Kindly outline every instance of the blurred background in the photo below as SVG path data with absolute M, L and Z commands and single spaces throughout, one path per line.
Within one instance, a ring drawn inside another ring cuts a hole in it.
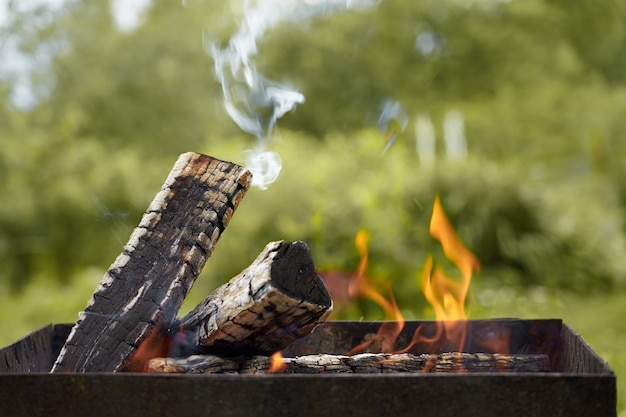
M 433 201 L 437 194 L 461 239 L 482 263 L 481 272 L 473 278 L 468 306 L 470 317 L 564 318 L 613 367 L 620 379 L 626 376 L 626 180 L 626 4 L 619 0 L 386 0 L 369 10 L 347 11 L 278 25 L 261 39 L 255 66 L 272 80 L 289 81 L 307 100 L 282 118 L 268 146 L 281 155 L 282 175 L 266 190 L 250 189 L 183 307 L 187 310 L 248 265 L 270 240 L 302 240 L 309 245 L 319 270 L 356 271 L 360 258 L 353 239 L 361 228 L 370 233 L 368 274 L 381 284 L 391 283 L 406 319 L 429 319 L 434 317 L 419 288 L 418 273 L 428 253 L 442 259 L 440 245 L 427 234 Z M 7 1 L 2 2 L 0 36 L 0 180 L 0 347 L 45 324 L 74 322 L 109 265 L 117 256 L 181 152 L 196 151 L 243 164 L 243 151 L 254 146 L 256 139 L 240 130 L 223 109 L 221 87 L 214 75 L 212 58 L 206 51 L 208 38 L 225 45 L 237 27 L 241 9 L 217 0 L 156 1 Z M 382 309 L 363 300 L 351 306 L 338 306 L 335 318 L 382 320 Z M 626 416 L 626 388 L 618 384 L 620 416 Z

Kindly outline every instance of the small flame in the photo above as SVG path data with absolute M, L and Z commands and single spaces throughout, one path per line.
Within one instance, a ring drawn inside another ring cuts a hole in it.
M 124 367 L 124 372 L 149 372 L 148 366 L 151 359 L 163 357 L 169 357 L 182 356 L 182 353 L 191 346 L 186 334 L 182 326 L 179 327 L 177 332 L 171 332 L 165 329 L 158 323 L 157 323 L 128 359 Z
M 270 365 L 268 371 L 268 373 L 281 373 L 287 369 L 287 366 L 283 359 L 283 355 L 279 352 L 276 352 L 270 356 Z
M 398 337 L 404 326 L 404 319 L 397 305 L 390 286 L 388 290 L 389 294 L 389 300 L 384 297 L 374 286 L 366 273 L 368 258 L 368 250 L 369 234 L 362 228 L 357 234 L 355 240 L 355 245 L 359 253 L 361 258 L 355 279 L 350 284 L 349 291 L 351 296 L 357 296 L 370 299 L 381 307 L 384 311 L 386 320 L 380 327 L 375 337 L 351 349 L 350 354 L 355 354 L 362 351 L 367 347 L 373 344 L 377 346 L 380 352 L 387 353 L 392 353 L 395 349 L 395 344 Z
M 433 266 L 433 256 L 428 256 L 423 265 L 419 280 L 424 296 L 434 310 L 437 322 L 436 333 L 429 337 L 424 335 L 421 328 L 417 329 L 408 347 L 403 351 L 410 351 L 415 345 L 421 345 L 432 351 L 435 345 L 442 345 L 445 341 L 447 346 L 452 345 L 456 351 L 462 351 L 467 336 L 467 314 L 465 310 L 465 305 L 473 272 L 480 270 L 480 262 L 461 242 L 444 212 L 438 195 L 434 202 L 430 225 L 430 235 L 440 242 L 445 255 L 451 262 L 455 264 L 461 273 L 461 280 L 457 280 L 447 275 L 443 268 L 439 265 Z
M 148 364 L 151 359 L 168 356 L 169 346 L 170 341 L 168 337 L 158 324 L 153 327 L 153 328 L 148 335 L 137 348 L 130 357 L 124 367 L 124 372 L 148 372 Z
M 355 239 L 355 244 L 360 256 L 360 261 L 356 277 L 350 284 L 349 291 L 350 295 L 354 297 L 358 296 L 370 299 L 383 308 L 387 316 L 395 316 L 396 313 L 391 302 L 384 298 L 384 296 L 374 287 L 366 273 L 368 260 L 368 251 L 369 235 L 366 230 L 362 229 L 357 232 Z
M 425 297 L 434 309 L 437 320 L 457 320 L 468 319 L 465 310 L 465 303 L 469 289 L 472 273 L 480 269 L 480 264 L 478 260 L 463 244 L 459 239 L 443 210 L 439 197 L 437 196 L 434 201 L 433 212 L 430 224 L 430 234 L 441 243 L 445 256 L 457 266 L 461 273 L 462 277 L 461 281 L 455 280 L 447 275 L 441 266 L 437 266 L 432 270 L 432 256 L 428 257 L 425 263 L 420 276 L 420 282 Z
M 382 308 L 385 313 L 385 320 L 374 337 L 352 348 L 348 354 L 358 353 L 369 347 L 370 351 L 374 347 L 384 353 L 402 353 L 432 348 L 443 343 L 448 346 L 452 343 L 457 350 L 461 350 L 467 333 L 465 304 L 473 272 L 478 271 L 480 267 L 479 261 L 461 242 L 444 212 L 439 197 L 435 197 L 430 225 L 430 234 L 441 243 L 445 256 L 461 271 L 462 280 L 457 280 L 447 275 L 441 265 L 434 266 L 433 256 L 428 256 L 419 275 L 421 287 L 425 297 L 435 312 L 437 323 L 435 335 L 425 335 L 422 328 L 417 329 L 408 346 L 399 350 L 396 346 L 397 340 L 404 327 L 405 322 L 389 286 L 387 298 L 375 285 L 367 274 L 369 234 L 364 230 L 359 230 L 355 238 L 355 245 L 360 255 L 360 262 L 356 272 L 349 281 L 349 294 L 351 298 L 358 297 L 370 299 Z

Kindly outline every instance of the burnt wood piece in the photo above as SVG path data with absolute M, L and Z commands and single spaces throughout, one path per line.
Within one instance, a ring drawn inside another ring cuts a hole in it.
M 28 334 L 19 340 L 0 350 L 0 373 L 5 372 L 41 372 L 42 369 L 49 370 L 52 364 L 53 358 L 48 354 L 52 348 L 54 333 L 54 327 L 50 324 L 34 332 Z
M 180 321 L 185 333 L 191 334 L 191 343 L 203 347 L 209 352 L 236 355 L 270 354 L 285 348 L 295 340 L 307 335 L 331 313 L 332 301 L 325 286 L 317 273 L 308 247 L 302 242 L 270 242 L 251 265 L 227 283 L 219 288 Z
M 243 359 L 225 358 L 213 355 L 196 355 L 184 358 L 157 358 L 150 360 L 148 367 L 149 372 L 158 373 L 234 373 L 251 374 L 280 373 L 311 373 L 315 374 L 328 373 L 440 373 L 499 372 L 519 373 L 524 372 L 547 372 L 551 369 L 548 354 L 522 355 L 454 352 L 439 354 L 379 354 L 369 353 L 350 356 L 323 354 L 309 355 L 292 358 L 275 359 L 265 356 L 259 356 Z M 272 369 L 271 362 L 279 362 Z
M 152 202 L 124 248 L 102 279 L 91 300 L 72 330 L 53 367 L 52 372 L 79 372 L 118 371 L 146 337 L 152 333 L 156 325 L 165 328 L 174 320 L 184 299 L 248 188 L 251 180 L 251 172 L 240 166 L 197 153 L 185 153 L 179 157 L 163 186 Z
M 241 367 L 239 362 L 235 359 L 214 355 L 193 355 L 182 358 L 154 358 L 149 360 L 146 369 L 148 373 L 205 373 L 209 374 L 232 373 L 239 373 Z

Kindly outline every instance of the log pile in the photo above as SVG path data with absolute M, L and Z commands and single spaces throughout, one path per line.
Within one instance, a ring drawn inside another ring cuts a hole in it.
M 179 157 L 163 186 L 152 202 L 121 253 L 103 277 L 87 307 L 80 315 L 53 366 L 52 372 L 96 372 L 143 371 L 147 361 L 153 357 L 188 351 L 225 351 L 252 354 L 266 354 L 282 349 L 298 338 L 309 333 L 317 324 L 325 320 L 332 308 L 331 299 L 315 269 L 309 250 L 303 242 L 271 242 L 251 266 L 216 291 L 183 319 L 177 318 L 178 310 L 250 185 L 251 173 L 241 166 L 196 153 L 186 153 Z
M 269 373 L 330 373 L 531 372 L 548 371 L 550 366 L 548 355 L 503 355 L 486 353 L 400 354 L 366 353 L 350 356 L 320 353 L 311 346 L 309 351 L 317 354 L 276 359 L 273 354 L 283 350 L 308 334 L 329 315 L 332 309 L 332 300 L 316 270 L 310 251 L 304 242 L 270 242 L 248 268 L 217 289 L 183 318 L 177 317 L 181 305 L 249 187 L 251 175 L 245 168 L 201 154 L 187 153 L 180 156 L 162 188 L 150 205 L 122 252 L 107 271 L 86 308 L 74 326 L 52 368 L 52 372 L 95 372 L 216 373 L 260 374 Z

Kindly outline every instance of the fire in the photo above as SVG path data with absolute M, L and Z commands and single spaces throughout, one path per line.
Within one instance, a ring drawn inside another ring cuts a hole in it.
M 350 350 L 349 354 L 356 354 L 367 348 L 377 350 L 382 353 L 433 352 L 444 349 L 463 350 L 467 332 L 467 315 L 465 306 L 473 273 L 479 271 L 480 263 L 468 248 L 461 242 L 444 212 L 440 199 L 435 197 L 429 231 L 432 237 L 440 242 L 445 255 L 460 271 L 461 279 L 455 279 L 446 274 L 442 266 L 434 264 L 433 256 L 428 256 L 419 274 L 419 282 L 425 298 L 433 308 L 436 318 L 435 334 L 425 334 L 422 328 L 418 327 L 408 345 L 402 349 L 396 346 L 397 340 L 403 329 L 405 322 L 389 286 L 387 298 L 373 283 L 367 274 L 369 234 L 362 229 L 356 234 L 355 245 L 361 257 L 357 272 L 350 276 L 349 291 L 350 298 L 359 297 L 370 299 L 380 306 L 385 313 L 385 320 L 374 337 Z M 505 345 L 508 341 L 503 339 L 496 342 L 500 346 Z M 476 341 L 479 345 L 484 342 Z
M 148 372 L 147 366 L 150 359 L 167 356 L 169 345 L 169 339 L 166 333 L 156 324 L 148 335 L 132 354 L 125 365 L 124 370 L 126 372 Z
M 365 230 L 361 229 L 357 234 L 355 240 L 355 245 L 359 253 L 361 258 L 355 279 L 350 282 L 349 291 L 350 295 L 354 297 L 361 297 L 370 299 L 380 306 L 384 311 L 386 320 L 380 327 L 375 337 L 353 348 L 348 354 L 352 354 L 360 352 L 371 344 L 376 344 L 381 353 L 392 353 L 395 349 L 395 343 L 404 325 L 404 319 L 396 303 L 390 288 L 388 301 L 374 286 L 366 273 L 368 258 L 368 252 L 367 247 L 369 240 L 369 235 Z
M 149 372 L 148 367 L 149 361 L 154 358 L 178 356 L 178 354 L 190 344 L 181 325 L 177 331 L 170 332 L 163 328 L 158 322 L 133 353 L 127 361 L 124 367 L 124 372 Z
M 465 310 L 465 304 L 473 272 L 480 270 L 480 264 L 478 260 L 463 244 L 458 237 L 443 210 L 439 197 L 437 196 L 434 202 L 433 211 L 430 224 L 430 234 L 440 242 L 446 257 L 456 265 L 460 271 L 462 276 L 461 281 L 450 278 L 441 267 L 437 266 L 432 271 L 432 256 L 428 257 L 425 263 L 420 276 L 421 288 L 426 298 L 435 311 L 437 320 L 455 320 L 468 319 Z
M 362 228 L 357 234 L 355 240 L 355 245 L 359 253 L 361 258 L 355 279 L 350 284 L 349 289 L 349 293 L 353 298 L 358 296 L 370 299 L 382 307 L 385 312 L 387 320 L 395 319 L 396 320 L 403 320 L 390 290 L 390 300 L 387 300 L 374 286 L 366 273 L 368 260 L 368 250 L 369 234 Z
M 438 195 L 434 202 L 429 231 L 432 237 L 439 241 L 445 255 L 461 272 L 461 281 L 448 276 L 440 265 L 433 266 L 433 256 L 428 256 L 419 275 L 419 280 L 422 291 L 426 299 L 433 308 L 437 322 L 437 330 L 435 335 L 428 337 L 422 334 L 421 328 L 417 329 L 408 347 L 402 351 L 409 351 L 416 345 L 424 345 L 431 350 L 435 350 L 435 346 L 453 346 L 455 351 L 462 351 L 466 340 L 467 329 L 465 305 L 470 285 L 472 274 L 480 269 L 480 264 L 478 260 L 461 242 L 444 212 Z
M 286 370 L 287 366 L 283 360 L 283 356 L 280 352 L 276 352 L 270 356 L 270 365 L 268 371 L 268 373 L 280 373 Z

